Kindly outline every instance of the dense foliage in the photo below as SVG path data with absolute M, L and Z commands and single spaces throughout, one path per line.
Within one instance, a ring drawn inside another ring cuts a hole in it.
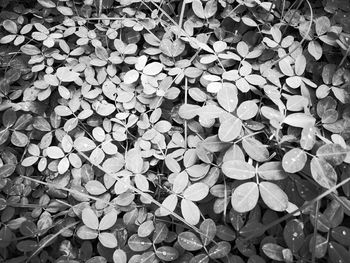
M 197 263 L 220 262 L 224 263 L 301 262 L 347 262 L 350 257 L 350 155 L 349 151 L 350 129 L 350 7 L 347 0 L 260 1 L 256 0 L 86 0 L 0 0 L 0 120 L 0 262 L 84 262 L 145 263 L 160 262 Z

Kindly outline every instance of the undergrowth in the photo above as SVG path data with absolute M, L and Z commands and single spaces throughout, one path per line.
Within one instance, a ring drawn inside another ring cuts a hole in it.
M 349 149 L 350 129 L 350 7 L 347 0 L 298 0 L 294 1 L 224 0 L 33 0 L 0 0 L 0 120 L 0 262 L 16 263 L 25 262 L 151 263 L 155 262 L 200 263 L 327 262 L 346 263 L 350 257 L 350 153 Z

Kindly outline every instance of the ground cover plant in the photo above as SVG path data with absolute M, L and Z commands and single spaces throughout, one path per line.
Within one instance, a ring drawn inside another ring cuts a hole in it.
M 321 262 L 346 263 L 350 257 L 350 156 L 349 152 L 350 126 L 350 7 L 347 0 L 298 0 L 294 1 L 224 0 L 26 0 L 0 0 L 0 156 L 0 262 L 16 263 L 27 262 L 149 263 L 153 262 L 204 263 Z

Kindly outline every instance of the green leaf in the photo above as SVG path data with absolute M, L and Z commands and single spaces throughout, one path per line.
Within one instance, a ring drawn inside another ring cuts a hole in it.
M 326 144 L 324 145 L 323 145 L 319 148 L 318 149 L 316 153 L 317 157 L 326 161 L 332 165 L 335 166 L 340 165 L 345 159 L 349 151 L 342 147 L 341 145 L 337 144 Z
M 276 244 L 272 243 L 267 243 L 262 246 L 262 249 L 266 256 L 267 256 L 271 259 L 279 261 L 284 261 L 282 250 L 283 252 L 284 248 Z
M 315 157 L 313 157 L 311 161 L 310 166 L 312 176 L 317 183 L 323 187 L 329 189 L 335 186 L 337 182 L 337 174 L 333 167 L 326 161 L 322 159 Z
M 87 207 L 82 210 L 82 215 L 81 215 L 83 223 L 88 227 L 92 229 L 97 230 L 99 225 L 99 221 L 95 213 L 90 207 Z
M 337 242 L 332 241 L 328 243 L 328 253 L 330 258 L 332 262 L 346 262 L 349 260 L 350 254 L 348 250 L 343 246 L 337 243 Z
M 79 77 L 79 73 L 78 73 L 74 71 L 70 68 L 66 67 L 61 67 L 56 70 L 56 75 L 59 80 L 65 82 L 71 82 L 76 81 Z
M 8 108 L 3 114 L 2 119 L 3 123 L 2 124 L 7 128 L 11 127 L 15 123 L 17 119 L 16 113 L 12 108 Z
M 282 166 L 285 171 L 289 173 L 295 173 L 302 170 L 304 167 L 307 160 L 307 156 L 305 152 L 302 150 L 298 148 L 293 148 L 284 155 L 282 159 Z
M 164 246 L 157 248 L 157 250 L 155 252 L 158 258 L 166 262 L 174 261 L 175 260 L 179 257 L 179 253 L 175 248 L 168 246 Z
M 243 126 L 242 121 L 238 118 L 232 115 L 229 117 L 224 119 L 224 121 L 220 123 L 218 134 L 219 139 L 223 142 L 228 142 L 232 141 L 238 137 L 241 133 L 242 127 Z
M 5 164 L 0 167 L 0 176 L 4 178 L 8 177 L 14 173 L 16 169 L 16 165 L 14 164 Z
M 143 73 L 150 76 L 154 76 L 160 73 L 163 69 L 163 64 L 162 64 L 158 62 L 153 62 L 151 63 L 146 65 L 143 69 Z
M 294 76 L 294 71 L 290 64 L 288 60 L 284 59 L 280 61 L 279 62 L 278 64 L 281 71 L 284 75 L 289 76 Z
M 249 138 L 244 138 L 242 142 L 242 146 L 245 152 L 254 160 L 259 162 L 263 162 L 267 160 L 269 157 L 269 152 L 266 146 L 267 145 L 264 145 L 259 141 L 252 137 L 247 137 Z
M 323 35 L 329 31 L 331 27 L 331 23 L 328 17 L 324 16 L 322 16 L 315 19 L 315 26 L 316 34 L 319 36 Z
M 17 24 L 11 20 L 7 19 L 3 21 L 2 24 L 5 30 L 6 30 L 10 33 L 13 34 L 17 34 L 18 31 Z
M 140 76 L 139 72 L 133 69 L 129 71 L 124 75 L 124 83 L 127 84 L 131 84 L 135 82 L 139 79 L 139 74 Z
M 98 229 L 99 230 L 101 231 L 106 230 L 110 228 L 115 224 L 117 220 L 118 212 L 114 209 L 112 209 L 112 210 L 103 216 L 100 221 Z
M 198 224 L 198 223 L 200 219 L 200 211 L 197 205 L 191 201 L 186 199 L 182 199 L 181 204 L 181 211 L 184 218 L 189 224 L 194 225 Z
M 127 263 L 127 256 L 125 252 L 123 251 L 125 250 L 120 249 L 116 249 L 113 254 L 113 262 L 116 263 Z
M 223 85 L 223 87 L 219 90 L 217 94 L 217 98 L 218 102 L 222 108 L 229 112 L 233 112 L 236 108 L 238 103 L 237 90 L 234 86 L 230 85 Z
M 314 60 L 319 60 L 322 56 L 323 54 L 323 50 L 321 46 L 318 41 L 310 41 L 308 45 L 308 51 L 310 54 L 311 55 L 316 59 Z
M 61 4 L 61 6 L 57 6 L 57 9 L 62 15 L 67 16 L 72 16 L 74 14 L 71 8 L 66 6 L 62 6 Z
M 176 57 L 180 55 L 184 51 L 186 46 L 185 45 L 182 40 L 178 39 L 174 40 L 176 41 L 172 41 L 168 38 L 166 38 L 162 40 L 159 47 L 163 54 L 170 57 Z
M 22 46 L 21 47 L 20 49 L 24 54 L 32 56 L 41 54 L 41 50 L 35 46 L 30 44 L 27 44 Z
M 228 177 L 233 179 L 242 180 L 246 180 L 254 177 L 255 175 L 255 168 L 250 164 L 244 161 L 238 160 L 234 160 L 232 161 L 228 161 L 223 163 L 222 168 L 223 173 Z
M 195 0 L 193 1 L 192 2 L 192 9 L 196 16 L 203 19 L 207 18 L 205 16 L 205 14 L 204 9 L 202 4 L 200 0 Z
M 185 171 L 183 171 L 176 175 L 176 176 L 173 183 L 172 189 L 174 193 L 178 194 L 185 190 L 189 182 L 189 178 L 187 172 Z
M 339 226 L 337 227 L 332 229 L 331 231 L 331 235 L 336 241 L 345 246 L 349 246 L 350 244 L 350 229 L 347 227 L 343 226 Z
M 260 177 L 265 180 L 282 180 L 288 177 L 284 170 L 282 166 L 282 162 L 275 161 L 273 162 L 268 162 L 264 163 L 260 166 L 259 167 L 257 171 Z
M 303 245 L 305 240 L 304 229 L 304 223 L 301 221 L 297 219 L 293 219 L 288 222 L 284 228 L 283 232 L 283 236 L 288 248 L 290 248 L 293 253 L 297 253 Z
M 100 195 L 106 192 L 106 188 L 103 185 L 103 184 L 96 180 L 92 180 L 88 182 L 87 182 L 85 186 L 86 190 L 91 194 L 94 195 Z
M 155 229 L 154 224 L 155 223 L 151 220 L 150 220 L 143 222 L 138 228 L 137 233 L 139 237 L 146 237 L 150 236 Z
M 237 116 L 242 120 L 247 120 L 251 119 L 257 114 L 259 109 L 258 108 L 257 103 L 252 100 L 248 100 L 243 102 L 238 106 L 237 111 Z
M 174 211 L 176 207 L 178 202 L 178 198 L 176 194 L 172 194 L 168 196 L 167 196 L 162 203 L 162 207 L 160 207 L 160 216 L 165 216 L 170 214 Z
M 11 143 L 15 145 L 16 146 L 20 147 L 24 147 L 29 143 L 29 139 L 26 134 L 22 133 L 23 132 L 14 131 L 11 136 Z
M 209 187 L 205 183 L 199 182 L 200 183 L 195 183 L 191 185 L 185 190 L 183 194 L 184 198 L 185 198 L 192 201 L 199 201 L 203 199 L 208 195 L 209 191 Z
M 305 150 L 311 150 L 313 147 L 316 141 L 315 134 L 316 134 L 316 130 L 314 126 L 312 125 L 305 127 L 302 129 L 300 142 L 300 146 Z
M 134 173 L 141 173 L 143 168 L 143 159 L 141 156 L 141 151 L 135 148 L 133 148 L 128 151 L 125 156 L 125 167 L 130 171 Z
M 287 115 L 283 121 L 284 123 L 294 127 L 304 128 L 315 124 L 315 118 L 311 116 L 304 113 L 295 113 Z
M 152 242 L 147 238 L 143 237 L 144 238 L 139 237 L 137 234 L 133 234 L 128 240 L 128 244 L 131 250 L 136 252 L 140 252 L 145 251 L 152 246 Z
M 314 249 L 315 257 L 316 258 L 324 258 L 325 255 L 327 251 L 328 243 L 328 239 L 317 233 L 316 235 L 311 237 L 309 244 L 309 250 L 311 253 Z
M 46 8 L 55 8 L 56 6 L 54 2 L 50 0 L 37 0 L 39 4 Z
M 85 240 L 89 240 L 96 239 L 98 237 L 98 233 L 97 230 L 92 229 L 88 227 L 85 225 L 81 226 L 80 226 L 77 231 L 77 235 L 80 239 Z
M 178 235 L 178 239 L 177 239 L 180 246 L 184 249 L 188 251 L 196 251 L 202 248 L 203 246 L 203 245 L 198 237 L 193 233 L 189 231 L 185 232 L 183 232 Z
M 234 210 L 240 213 L 244 213 L 249 211 L 253 209 L 256 205 L 258 201 L 259 197 L 259 190 L 258 185 L 254 182 L 248 182 L 238 186 L 238 187 L 234 189 L 231 198 L 231 203 Z
M 223 257 L 227 256 L 231 249 L 231 246 L 229 242 L 223 241 L 221 241 L 217 243 L 211 248 L 210 248 L 208 256 L 213 259 L 223 258 Z
M 79 136 L 81 137 L 76 138 L 74 142 L 74 148 L 79 151 L 85 152 L 86 151 L 90 151 L 96 148 L 96 144 L 90 139 L 84 136 Z
M 116 236 L 114 234 L 106 232 L 101 232 L 103 233 L 99 233 L 98 238 L 102 245 L 107 248 L 114 248 L 118 246 L 118 242 Z
M 169 230 L 166 224 L 162 222 L 158 222 L 155 224 L 155 228 L 154 230 L 152 239 L 154 244 L 158 244 L 162 242 L 167 238 L 169 231 Z
M 215 222 L 213 220 L 209 218 L 210 219 L 205 219 L 200 225 L 200 227 L 201 235 L 200 235 L 203 245 L 206 246 L 213 240 L 216 234 L 217 230 Z
M 47 156 L 52 159 L 59 159 L 64 157 L 64 153 L 60 147 L 55 146 L 51 146 L 47 148 L 46 151 Z
M 286 194 L 280 187 L 273 183 L 267 182 L 261 182 L 259 185 L 260 194 L 265 204 L 270 208 L 275 211 L 283 211 L 287 209 L 288 205 L 288 197 Z

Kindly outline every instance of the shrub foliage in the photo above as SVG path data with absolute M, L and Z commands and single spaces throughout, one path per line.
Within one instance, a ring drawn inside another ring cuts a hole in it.
M 0 0 L 2 10 L 0 14 L 0 119 L 0 262 L 79 262 L 150 263 L 155 262 L 222 263 L 261 262 L 348 262 L 350 241 L 349 215 L 350 211 L 350 147 L 350 77 L 349 64 L 350 42 L 350 8 L 347 0 L 260 1 L 256 0 L 187 0 L 183 1 L 145 0 Z

